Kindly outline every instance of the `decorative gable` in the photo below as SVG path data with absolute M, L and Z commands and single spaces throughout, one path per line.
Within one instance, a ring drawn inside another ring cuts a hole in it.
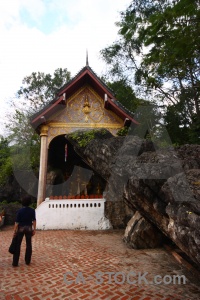
M 65 134 L 75 131 L 79 129 L 98 128 L 105 128 L 109 130 L 114 136 L 123 125 L 123 121 L 115 114 L 111 111 L 105 109 L 104 104 L 104 100 L 88 85 L 86 85 L 81 88 L 73 95 L 68 99 L 66 99 L 66 103 L 65 108 L 60 111 L 56 113 L 48 120 L 49 132 L 49 142 L 56 136 L 64 133 Z
M 96 128 L 105 128 L 115 135 L 118 130 L 125 125 L 130 125 L 130 123 L 138 124 L 134 119 L 132 113 L 128 111 L 116 100 L 114 95 L 110 89 L 99 79 L 89 66 L 86 66 L 69 82 L 58 91 L 56 98 L 39 112 L 32 117 L 31 123 L 38 133 L 42 132 L 44 125 L 46 131 L 48 127 L 47 137 L 48 135 L 48 145 L 55 136 L 69 133 L 79 129 Z

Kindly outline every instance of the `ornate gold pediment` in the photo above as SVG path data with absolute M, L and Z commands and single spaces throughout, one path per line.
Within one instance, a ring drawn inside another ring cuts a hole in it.
M 49 142 L 54 137 L 61 134 L 72 132 L 79 129 L 98 128 L 105 128 L 109 130 L 113 134 L 115 134 L 117 130 L 123 126 L 123 121 L 116 115 L 111 111 L 104 109 L 104 101 L 90 86 L 86 85 L 80 89 L 74 94 L 66 100 L 66 106 L 61 112 L 57 113 L 51 117 L 51 120 L 48 120 L 49 130 Z
M 67 99 L 66 107 L 63 111 L 58 114 L 54 116 L 53 121 L 56 122 L 60 122 L 85 123 L 108 123 L 122 124 L 122 120 L 112 112 L 105 109 L 104 106 L 104 100 L 100 98 L 98 94 L 89 86 L 85 86 L 76 92 L 71 98 Z

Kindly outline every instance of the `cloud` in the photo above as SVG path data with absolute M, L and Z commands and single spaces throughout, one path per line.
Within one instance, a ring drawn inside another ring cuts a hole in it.
M 117 29 L 114 23 L 119 19 L 119 11 L 124 10 L 131 1 L 111 0 L 53 0 L 0 0 L 0 36 L 1 40 L 0 49 L 0 73 L 1 93 L 0 104 L 1 112 L 8 110 L 7 101 L 20 87 L 22 83 L 22 79 L 33 72 L 38 72 L 53 73 L 54 70 L 60 67 L 67 68 L 74 75 L 85 65 L 86 53 L 87 48 L 89 52 L 89 64 L 97 74 L 101 74 L 105 66 L 99 57 L 99 51 L 114 41 L 117 35 Z

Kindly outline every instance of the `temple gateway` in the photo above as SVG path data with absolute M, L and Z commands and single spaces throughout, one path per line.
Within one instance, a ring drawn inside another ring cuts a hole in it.
M 104 217 L 104 204 L 106 200 L 103 194 L 106 184 L 105 180 L 95 173 L 81 158 L 75 151 L 72 144 L 66 138 L 66 134 L 73 133 L 79 130 L 98 129 L 107 129 L 112 135 L 116 135 L 117 131 L 124 126 L 128 126 L 132 123 L 137 124 L 131 113 L 127 110 L 118 102 L 113 93 L 102 81 L 86 63 L 86 66 L 70 81 L 59 90 L 55 98 L 32 118 L 31 123 L 41 138 L 40 165 L 38 189 L 37 208 L 36 210 L 38 223 L 38 229 L 103 229 L 110 228 L 109 220 Z

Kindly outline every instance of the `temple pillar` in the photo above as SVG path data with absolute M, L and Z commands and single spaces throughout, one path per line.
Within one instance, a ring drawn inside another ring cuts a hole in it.
M 48 127 L 47 125 L 43 125 L 41 129 L 40 137 L 41 137 L 40 159 L 40 161 L 39 178 L 38 189 L 37 206 L 38 206 L 45 200 L 46 192 L 46 185 L 47 171 L 47 167 L 48 149 Z

